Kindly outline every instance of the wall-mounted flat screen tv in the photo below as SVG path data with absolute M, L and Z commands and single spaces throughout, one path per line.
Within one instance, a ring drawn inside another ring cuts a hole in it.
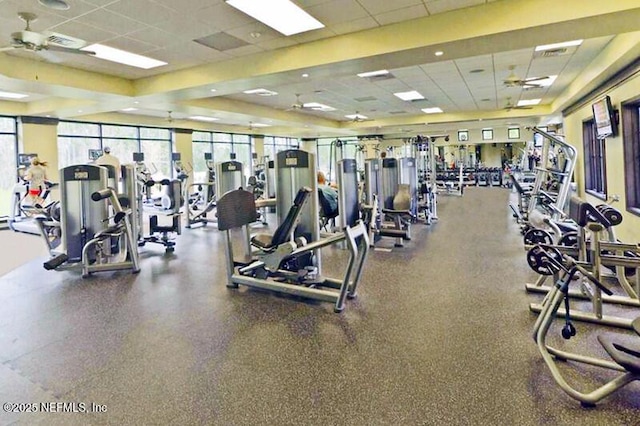
M 596 125 L 597 139 L 603 139 L 611 136 L 615 136 L 617 127 L 615 112 L 612 106 L 611 100 L 609 96 L 605 96 L 605 97 L 592 104 L 593 115 Z

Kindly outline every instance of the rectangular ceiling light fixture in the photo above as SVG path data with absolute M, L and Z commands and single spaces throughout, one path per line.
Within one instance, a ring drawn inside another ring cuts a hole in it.
M 374 71 L 362 73 L 357 74 L 358 77 L 365 78 L 375 77 L 389 74 L 389 70 L 376 70 L 378 71 Z
M 189 116 L 191 117 L 187 117 L 191 120 L 199 121 L 210 122 L 218 121 L 220 119 L 215 117 L 201 116 Z
M 581 39 L 577 40 L 574 40 L 565 42 L 543 45 L 536 46 L 535 51 L 541 51 L 552 50 L 570 47 L 582 45 L 583 40 Z
M 271 125 L 270 124 L 260 123 L 252 123 L 251 126 L 252 127 L 258 128 L 271 127 Z
M 131 112 L 139 110 L 137 109 L 139 108 L 129 107 L 127 108 L 121 109 L 122 112 Z
M 532 99 L 528 100 L 522 100 L 518 101 L 517 106 L 530 106 L 537 105 L 540 103 L 541 99 Z
M 368 119 L 368 117 L 364 115 L 357 113 L 358 114 L 345 115 L 346 118 L 353 120 L 364 120 Z
M 405 101 L 409 101 L 420 100 L 425 99 L 423 95 L 422 95 L 418 92 L 414 90 L 413 91 L 403 92 L 394 93 L 394 95 L 401 99 Z
M 336 110 L 336 108 L 330 107 L 330 106 L 315 102 L 312 102 L 308 103 L 304 103 L 303 106 L 306 109 L 311 109 L 313 110 L 327 112 Z
M 259 88 L 257 89 L 246 90 L 242 93 L 249 94 L 253 94 L 261 96 L 274 96 L 278 94 L 277 92 L 269 90 L 263 88 Z
M 226 3 L 281 33 L 286 36 L 288 36 L 324 27 L 324 25 L 295 4 L 288 0 L 226 0 Z
M 26 94 L 16 93 L 12 92 L 0 91 L 0 98 L 13 99 L 22 99 L 27 97 L 30 96 Z
M 92 44 L 79 50 L 95 52 L 95 57 L 105 60 L 123 64 L 144 69 L 151 69 L 168 64 L 165 62 L 144 56 L 132 53 L 122 50 L 99 44 Z
M 433 107 L 429 108 L 423 108 L 422 111 L 427 114 L 439 113 L 443 113 L 443 110 L 438 107 Z

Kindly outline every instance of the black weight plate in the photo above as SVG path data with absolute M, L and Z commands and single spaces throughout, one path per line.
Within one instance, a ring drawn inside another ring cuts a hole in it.
M 559 246 L 570 247 L 577 247 L 578 243 L 578 233 L 574 231 L 570 231 L 570 232 L 565 233 L 561 238 L 558 243 Z
M 556 248 L 543 248 L 540 246 L 535 246 L 528 251 L 527 256 L 527 261 L 532 270 L 542 275 L 550 276 L 551 275 L 558 271 L 558 267 L 549 260 L 553 259 L 560 263 L 562 262 L 562 255 Z
M 527 245 L 545 244 L 549 245 L 553 243 L 552 237 L 547 231 L 533 228 L 528 231 L 524 234 L 524 244 Z

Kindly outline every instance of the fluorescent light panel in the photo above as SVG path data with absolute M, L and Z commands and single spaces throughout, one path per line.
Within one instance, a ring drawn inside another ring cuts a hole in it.
M 425 99 L 423 98 L 425 97 L 418 92 L 414 90 L 415 91 L 402 92 L 394 93 L 394 95 L 401 99 L 405 101 L 409 101 Z
M 357 76 L 361 77 L 362 78 L 366 78 L 380 76 L 389 74 L 389 70 L 379 70 L 375 71 L 367 72 L 357 74 Z
M 310 109 L 314 110 L 327 112 L 336 110 L 336 108 L 330 107 L 330 106 L 315 102 L 311 102 L 309 103 L 305 103 L 303 104 L 304 108 Z
M 269 90 L 263 88 L 259 88 L 257 89 L 246 90 L 242 93 L 249 94 L 255 94 L 261 96 L 274 96 L 278 94 L 277 92 Z
M 324 25 L 295 4 L 288 0 L 226 0 L 228 4 L 285 35 L 287 36 L 325 27 Z
M 209 122 L 217 121 L 220 119 L 215 117 L 201 116 L 189 116 L 191 117 L 187 117 L 191 120 Z
M 423 112 L 427 114 L 439 113 L 443 113 L 443 111 L 441 108 L 437 107 L 433 107 L 429 108 L 426 108 L 422 109 Z
M 124 112 L 128 112 L 137 111 L 138 109 L 139 108 L 130 107 L 129 108 L 125 108 L 120 111 Z
M 271 125 L 263 123 L 252 123 L 252 125 L 251 126 L 256 128 L 265 127 L 271 127 Z
M 583 40 L 581 39 L 579 40 L 574 40 L 570 41 L 551 44 L 543 45 L 536 46 L 535 51 L 541 51 L 558 49 L 568 47 L 578 46 L 582 44 Z
M 364 115 L 360 114 L 353 114 L 349 115 L 345 115 L 345 117 L 351 119 L 351 120 L 364 119 L 368 119 L 368 117 Z
M 532 99 L 528 100 L 522 100 L 518 101 L 517 106 L 530 106 L 537 105 L 540 103 L 541 99 Z
M 144 69 L 150 69 L 168 64 L 166 62 L 114 48 L 105 45 L 97 44 L 92 44 L 79 50 L 95 52 L 95 57 L 105 60 L 123 64 Z
M 0 98 L 15 99 L 22 99 L 27 97 L 30 95 L 25 94 L 10 92 L 0 91 Z

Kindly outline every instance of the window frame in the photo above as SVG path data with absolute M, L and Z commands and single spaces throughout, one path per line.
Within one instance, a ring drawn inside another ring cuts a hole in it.
M 582 124 L 584 159 L 584 178 L 585 192 L 603 201 L 607 201 L 607 181 L 606 158 L 606 139 L 597 139 L 595 119 L 591 118 L 586 120 Z
M 640 217 L 640 111 L 640 96 L 621 103 L 622 115 L 622 139 L 623 149 L 624 177 L 626 210 L 630 213 Z

